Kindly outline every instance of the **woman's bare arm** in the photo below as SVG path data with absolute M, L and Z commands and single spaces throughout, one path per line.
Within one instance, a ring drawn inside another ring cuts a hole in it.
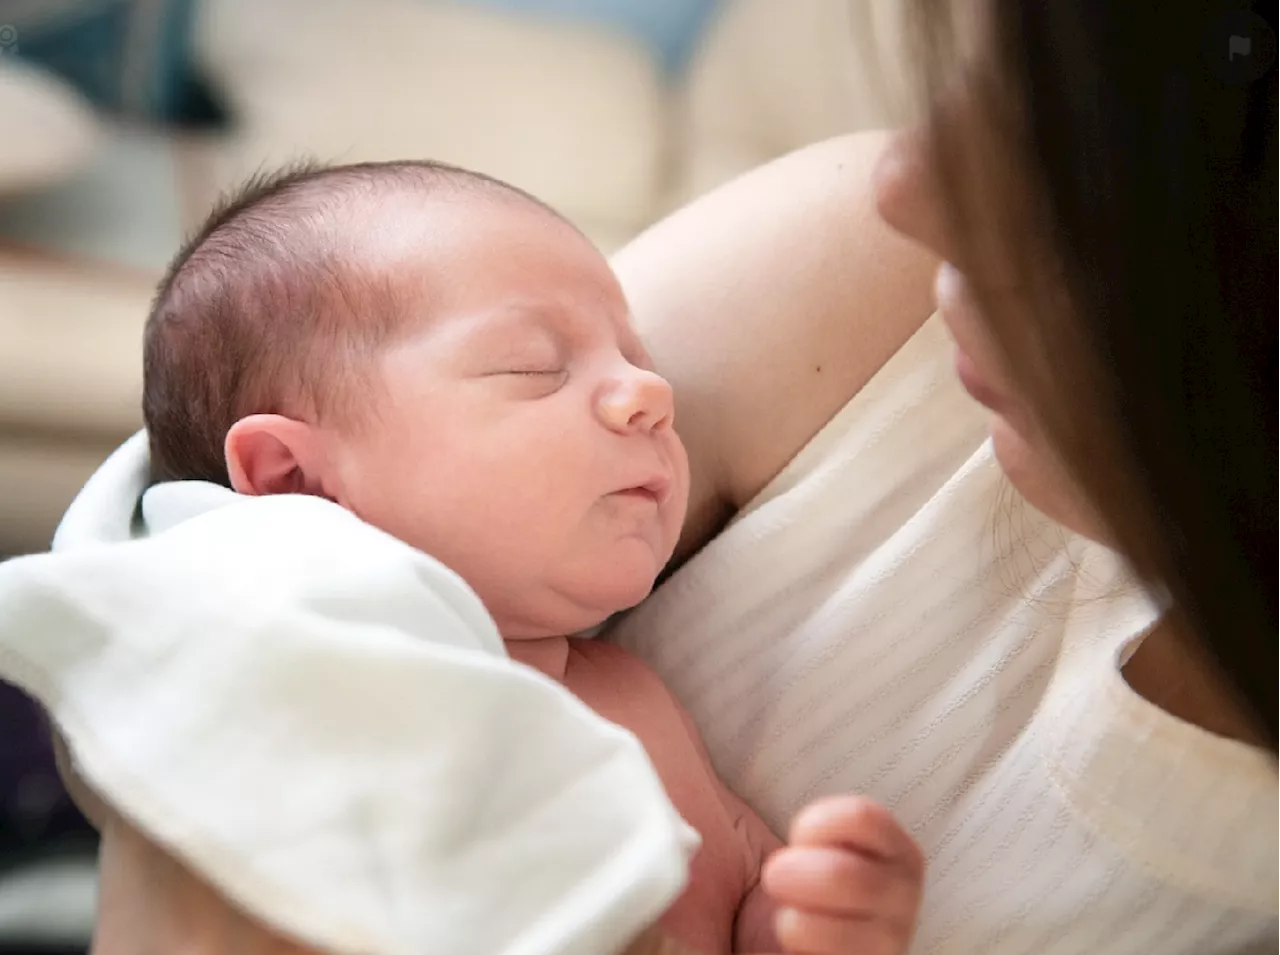
M 223 895 L 122 818 L 99 804 L 101 815 L 98 913 L 91 955 L 173 955 L 179 953 L 206 955 L 325 955 L 321 951 L 282 936 L 231 904 Z
M 99 915 L 91 955 L 296 955 L 326 955 L 322 951 L 288 939 L 233 907 L 225 897 L 119 817 L 106 810 L 100 865 Z M 655 926 L 642 933 L 626 950 L 625 955 L 700 955 L 667 937 Z
M 689 447 L 693 479 L 689 516 L 677 556 L 687 556 L 712 536 L 725 519 L 754 496 L 910 337 L 932 311 L 931 258 L 884 226 L 874 211 L 871 174 L 886 137 L 876 133 L 844 137 L 809 147 L 742 176 L 652 227 L 613 259 L 633 309 L 637 326 L 661 371 L 676 388 L 677 428 Z

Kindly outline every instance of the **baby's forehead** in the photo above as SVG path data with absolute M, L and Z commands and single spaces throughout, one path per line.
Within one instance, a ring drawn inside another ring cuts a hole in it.
M 471 190 L 431 191 L 400 188 L 397 192 L 358 195 L 337 205 L 323 217 L 324 251 L 342 256 L 369 269 L 384 271 L 389 279 L 407 287 L 441 269 L 458 269 L 459 258 L 465 256 L 465 264 L 479 263 L 492 258 L 495 280 L 501 273 L 503 246 L 513 242 L 552 248 L 560 247 L 549 238 L 571 236 L 573 242 L 595 250 L 572 226 L 549 211 L 517 195 Z
M 435 236 L 460 214 L 470 220 L 485 221 L 508 228 L 519 227 L 534 230 L 575 229 L 570 223 L 548 208 L 522 194 L 495 187 L 476 187 L 471 185 L 427 188 L 401 182 L 392 182 L 373 189 L 355 190 L 342 186 L 335 187 L 332 215 L 326 217 L 337 228 L 361 233 L 367 238 L 391 239 L 398 233 Z
M 475 193 L 469 190 L 458 193 L 431 193 L 407 197 L 363 197 L 331 221 L 332 247 L 365 272 L 379 275 L 384 285 L 415 305 L 434 304 L 455 296 L 471 300 L 528 300 L 550 309 L 557 300 L 580 299 L 613 309 L 625 308 L 620 287 L 607 261 L 579 230 L 546 209 L 517 195 Z

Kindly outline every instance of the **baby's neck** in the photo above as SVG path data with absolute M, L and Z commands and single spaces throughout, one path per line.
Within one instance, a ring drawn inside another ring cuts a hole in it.
M 505 644 L 511 658 L 521 663 L 538 670 L 558 682 L 563 682 L 567 666 L 569 647 L 568 636 L 551 636 L 534 639 L 520 639 L 506 640 Z

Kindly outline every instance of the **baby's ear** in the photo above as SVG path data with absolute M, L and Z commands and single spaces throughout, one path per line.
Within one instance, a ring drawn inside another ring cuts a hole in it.
M 321 472 L 323 461 L 318 430 L 312 425 L 277 414 L 256 414 L 240 419 L 229 430 L 224 445 L 224 453 L 233 489 L 240 494 L 258 496 L 280 494 L 306 494 L 323 496 L 324 476 Z

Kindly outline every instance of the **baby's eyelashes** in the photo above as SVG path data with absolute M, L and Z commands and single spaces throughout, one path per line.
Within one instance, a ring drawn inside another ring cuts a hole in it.
M 511 368 L 493 372 L 486 376 L 510 382 L 515 393 L 522 397 L 543 397 L 556 393 L 565 383 L 569 377 L 567 368 L 531 368 Z

